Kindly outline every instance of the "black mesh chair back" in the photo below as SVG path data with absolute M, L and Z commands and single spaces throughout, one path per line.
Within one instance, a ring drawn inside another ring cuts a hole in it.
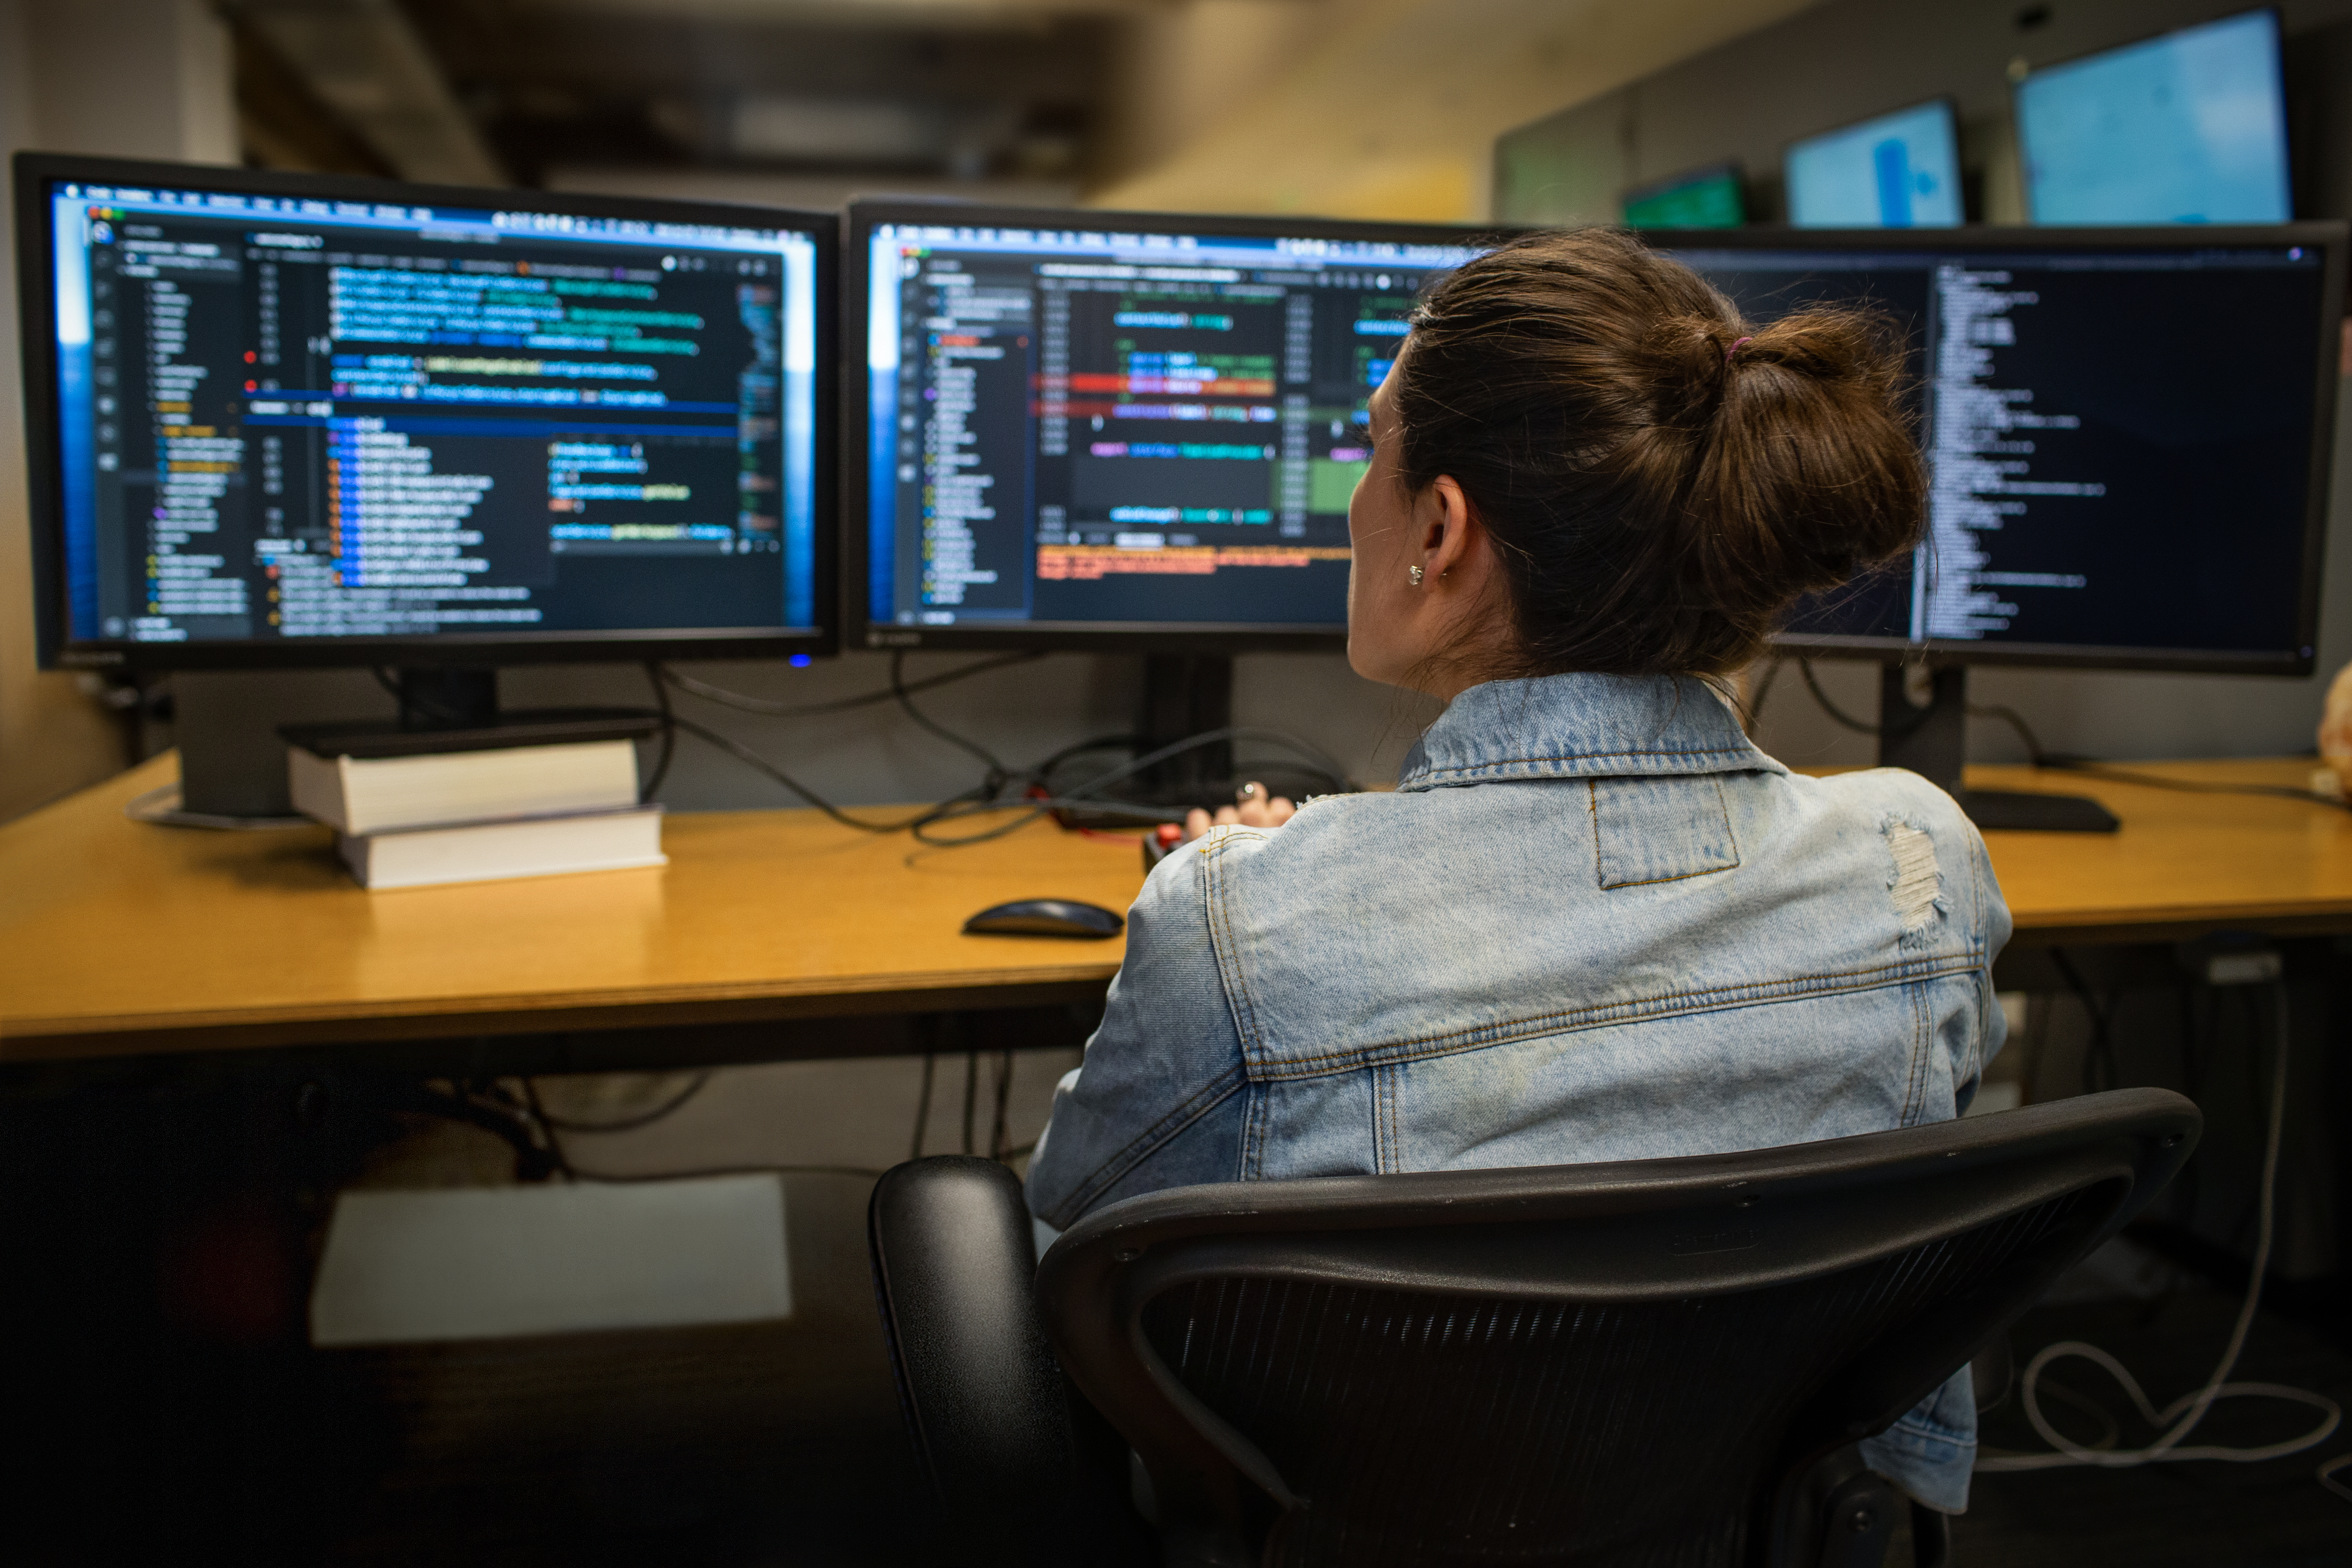
M 1935 1126 L 1727 1155 L 1630 1163 L 1188 1187 L 1116 1204 L 1073 1226 L 1041 1263 L 1036 1299 L 1063 1370 L 1140 1455 L 1171 1560 L 1377 1568 L 1499 1563 L 1665 1568 L 1820 1562 L 1820 1510 L 1804 1493 L 1824 1458 L 1885 1428 L 1939 1384 L 2171 1179 L 2200 1126 L 2194 1105 L 2167 1091 L 2138 1089 Z

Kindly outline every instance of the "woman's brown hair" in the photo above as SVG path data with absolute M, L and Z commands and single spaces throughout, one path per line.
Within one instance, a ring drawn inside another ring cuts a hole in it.
M 1437 282 L 1417 309 L 1390 389 L 1401 429 L 1400 476 L 1413 493 L 1451 474 L 1497 547 L 1512 621 L 1512 667 L 1483 675 L 1727 673 L 1750 661 L 1795 599 L 1838 585 L 1916 543 L 1922 525 L 1927 479 L 1903 400 L 1906 353 L 1900 333 L 1884 317 L 1853 310 L 1807 310 L 1756 328 L 1698 275 L 1621 232 L 1591 229 L 1526 236 L 1483 255 Z

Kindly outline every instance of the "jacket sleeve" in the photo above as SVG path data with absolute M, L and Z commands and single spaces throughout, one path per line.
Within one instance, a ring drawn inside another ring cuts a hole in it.
M 2012 934 L 2013 921 L 1999 888 L 1989 850 L 1971 824 L 1969 830 L 1984 953 L 1984 967 L 1979 978 L 1979 1017 L 1972 1059 L 1954 1062 L 1957 1110 L 1964 1114 L 1976 1096 L 1984 1070 L 2007 1042 L 2008 1024 L 1995 990 L 1992 966 Z
M 1081 1067 L 1066 1077 L 1056 1089 L 1051 1119 L 1030 1165 L 1026 1192 L 1033 1214 L 1058 1230 L 1101 1204 L 1167 1187 L 1236 1179 L 1239 1173 L 1245 1077 L 1239 1038 L 1226 998 L 1205 917 L 1200 855 L 1187 846 L 1155 868 L 1129 912 L 1125 960 L 1108 992 L 1104 1020 L 1087 1046 Z

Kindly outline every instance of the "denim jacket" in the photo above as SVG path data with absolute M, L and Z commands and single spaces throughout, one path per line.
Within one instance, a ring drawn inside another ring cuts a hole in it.
M 1570 675 L 1478 685 L 1457 697 L 1407 758 L 1396 792 L 1315 798 L 1280 829 L 1222 828 L 1171 855 L 1150 876 L 1131 910 L 1126 959 L 1080 1068 L 1064 1079 L 1028 1176 L 1029 1205 L 1045 1226 L 1063 1229 L 1091 1208 L 1150 1191 L 1199 1183 L 1633 1159 L 1740 1151 L 1942 1121 L 1961 1113 L 2005 1032 L 1989 972 L 2011 927 L 1980 837 L 1951 798 L 1913 773 L 1885 769 L 1818 779 L 1796 775 L 1753 746 L 1725 701 L 1696 679 Z M 1966 1371 L 1864 1448 L 1869 1464 L 1933 1507 L 1961 1509 L 1975 1450 L 1975 1411 Z

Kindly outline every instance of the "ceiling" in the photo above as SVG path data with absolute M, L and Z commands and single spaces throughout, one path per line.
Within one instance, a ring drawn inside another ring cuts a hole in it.
M 236 0 L 226 8 L 239 44 L 241 108 L 259 162 L 434 178 L 544 184 L 564 168 L 679 169 L 1076 181 L 1094 174 L 1111 55 L 1121 30 L 1168 6 L 1169 0 Z
M 1775 20 L 1815 0 L 217 0 L 236 37 L 239 109 L 248 160 L 266 165 L 473 184 L 501 183 L 826 205 L 854 190 L 957 191 L 1021 202 L 1087 200 L 1128 206 L 1475 220 L 1485 216 L 1495 136 Z

